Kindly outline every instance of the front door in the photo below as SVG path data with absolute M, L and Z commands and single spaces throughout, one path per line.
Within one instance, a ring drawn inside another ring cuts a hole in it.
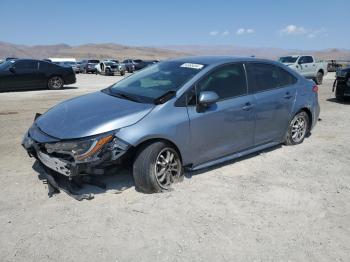
M 254 110 L 254 99 L 253 95 L 248 95 L 246 79 L 244 67 L 242 63 L 235 63 L 219 67 L 209 73 L 196 84 L 195 92 L 197 97 L 201 91 L 214 91 L 219 97 L 219 101 L 202 110 L 199 111 L 194 98 L 192 104 L 188 106 L 188 111 L 190 122 L 191 147 L 194 153 L 194 165 L 219 158 L 245 149 L 252 146 L 254 142 L 254 127 L 255 123 Z

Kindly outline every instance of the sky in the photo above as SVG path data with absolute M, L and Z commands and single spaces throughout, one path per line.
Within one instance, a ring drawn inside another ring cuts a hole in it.
M 242 1 L 218 0 L 204 1 L 196 0 L 132 0 L 124 1 L 112 0 L 95 1 L 84 0 L 18 0 L 12 1 L 0 0 L 0 41 L 30 45 L 66 43 L 72 45 L 91 43 L 115 43 L 136 46 L 199 45 L 231 45 L 247 47 L 270 47 L 290 49 L 316 50 L 330 48 L 345 48 L 350 49 L 350 35 L 349 20 L 350 0 L 274 0 L 248 0 Z

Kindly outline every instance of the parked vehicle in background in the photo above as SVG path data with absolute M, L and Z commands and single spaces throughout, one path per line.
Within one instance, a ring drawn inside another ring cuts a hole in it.
M 82 60 L 80 66 L 80 70 L 81 72 L 86 74 L 89 73 L 96 73 L 96 69 L 95 66 L 100 63 L 100 60 L 92 59 L 90 60 Z
M 248 58 L 216 57 L 188 57 L 162 62 L 132 75 L 101 91 L 75 98 L 59 104 L 37 118 L 24 137 L 22 144 L 30 155 L 36 158 L 40 163 L 58 174 L 66 176 L 73 180 L 87 174 L 101 174 L 108 168 L 127 161 L 133 162 L 133 174 L 136 187 L 141 191 L 150 193 L 168 190 L 174 182 L 181 180 L 184 168 L 196 170 L 217 164 L 283 143 L 290 145 L 300 144 L 317 122 L 320 110 L 318 102 L 318 89 L 316 85 L 282 64 L 267 60 Z
M 127 62 L 126 64 L 124 61 L 126 61 L 125 59 L 122 63 L 121 61 L 120 63 L 119 60 L 112 59 L 111 61 L 113 61 L 119 64 L 121 64 L 125 67 L 125 71 L 129 73 L 133 73 L 135 71 L 135 67 L 133 63 L 131 62 Z
M 339 63 L 335 60 L 330 60 L 327 65 L 327 71 L 330 72 L 335 72 L 342 67 L 342 64 Z
M 122 62 L 126 65 L 126 67 L 134 65 L 133 66 L 135 71 L 140 70 L 148 66 L 160 62 L 157 60 L 150 60 L 132 59 L 127 59 Z
M 0 90 L 14 90 L 39 88 L 60 89 L 66 84 L 72 84 L 76 82 L 76 78 L 73 69 L 56 65 L 52 63 L 41 60 L 27 59 L 19 59 L 17 60 L 10 60 L 5 62 L 0 65 Z
M 340 69 L 336 72 L 336 78 L 333 85 L 333 93 L 335 90 L 335 96 L 337 100 L 344 100 L 344 98 L 350 97 L 350 67 L 346 67 L 348 68 Z
M 120 74 L 121 76 L 125 75 L 125 70 L 126 72 L 125 66 L 122 64 L 120 64 L 110 60 L 106 60 L 108 61 L 102 61 L 98 64 L 95 66 L 96 70 L 96 73 L 107 75 L 111 75 Z
M 77 67 L 76 59 L 74 58 L 48 58 L 47 61 L 49 61 L 55 64 L 65 67 L 71 67 L 74 71 L 75 73 L 79 73 L 80 71 L 78 65 Z
M 281 57 L 280 56 L 279 61 L 297 72 L 306 78 L 314 80 L 316 84 L 321 85 L 323 80 L 323 78 L 327 73 L 327 63 L 323 61 L 317 61 L 313 56 L 309 55 L 293 55 L 291 56 L 287 56 Z
M 136 60 L 131 59 L 127 59 L 123 61 L 123 64 L 125 64 L 127 71 L 127 72 L 132 73 L 136 70 L 136 64 L 138 63 L 134 61 Z

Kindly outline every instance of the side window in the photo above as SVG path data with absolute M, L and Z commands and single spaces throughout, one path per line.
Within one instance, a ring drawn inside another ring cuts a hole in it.
M 306 59 L 306 63 L 313 63 L 314 61 L 313 62 L 313 57 L 309 56 L 305 56 L 307 57 L 304 59 Z
M 302 56 L 301 58 L 300 56 L 299 63 L 302 64 L 308 63 L 312 63 L 314 62 L 312 57 L 310 56 Z
M 279 67 L 276 66 L 271 64 L 263 63 L 248 63 L 247 66 L 248 81 L 249 89 L 253 91 L 254 92 L 260 92 L 276 88 L 280 86 L 279 79 L 280 72 L 279 71 Z
M 38 68 L 38 63 L 37 61 L 27 60 L 22 60 L 24 61 L 19 61 L 15 62 L 14 67 L 15 65 L 16 70 L 37 70 Z
M 45 62 L 40 61 L 39 64 L 39 69 L 42 70 L 53 69 L 55 66 L 53 64 Z
M 279 67 L 279 84 L 278 86 L 280 87 L 292 85 L 296 83 L 297 81 L 297 79 L 291 74 L 282 68 Z
M 220 99 L 224 99 L 247 94 L 247 87 L 245 73 L 243 65 L 244 64 L 238 63 L 232 64 L 223 66 L 210 73 L 197 83 L 197 92 L 204 91 L 211 91 L 216 92 Z

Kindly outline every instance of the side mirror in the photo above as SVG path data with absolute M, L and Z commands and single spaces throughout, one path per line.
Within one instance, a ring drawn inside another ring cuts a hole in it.
M 9 70 L 11 73 L 15 73 L 15 67 L 10 67 Z
M 203 107 L 208 107 L 213 104 L 217 102 L 219 100 L 219 96 L 215 92 L 211 91 L 201 91 L 199 95 L 198 104 Z

